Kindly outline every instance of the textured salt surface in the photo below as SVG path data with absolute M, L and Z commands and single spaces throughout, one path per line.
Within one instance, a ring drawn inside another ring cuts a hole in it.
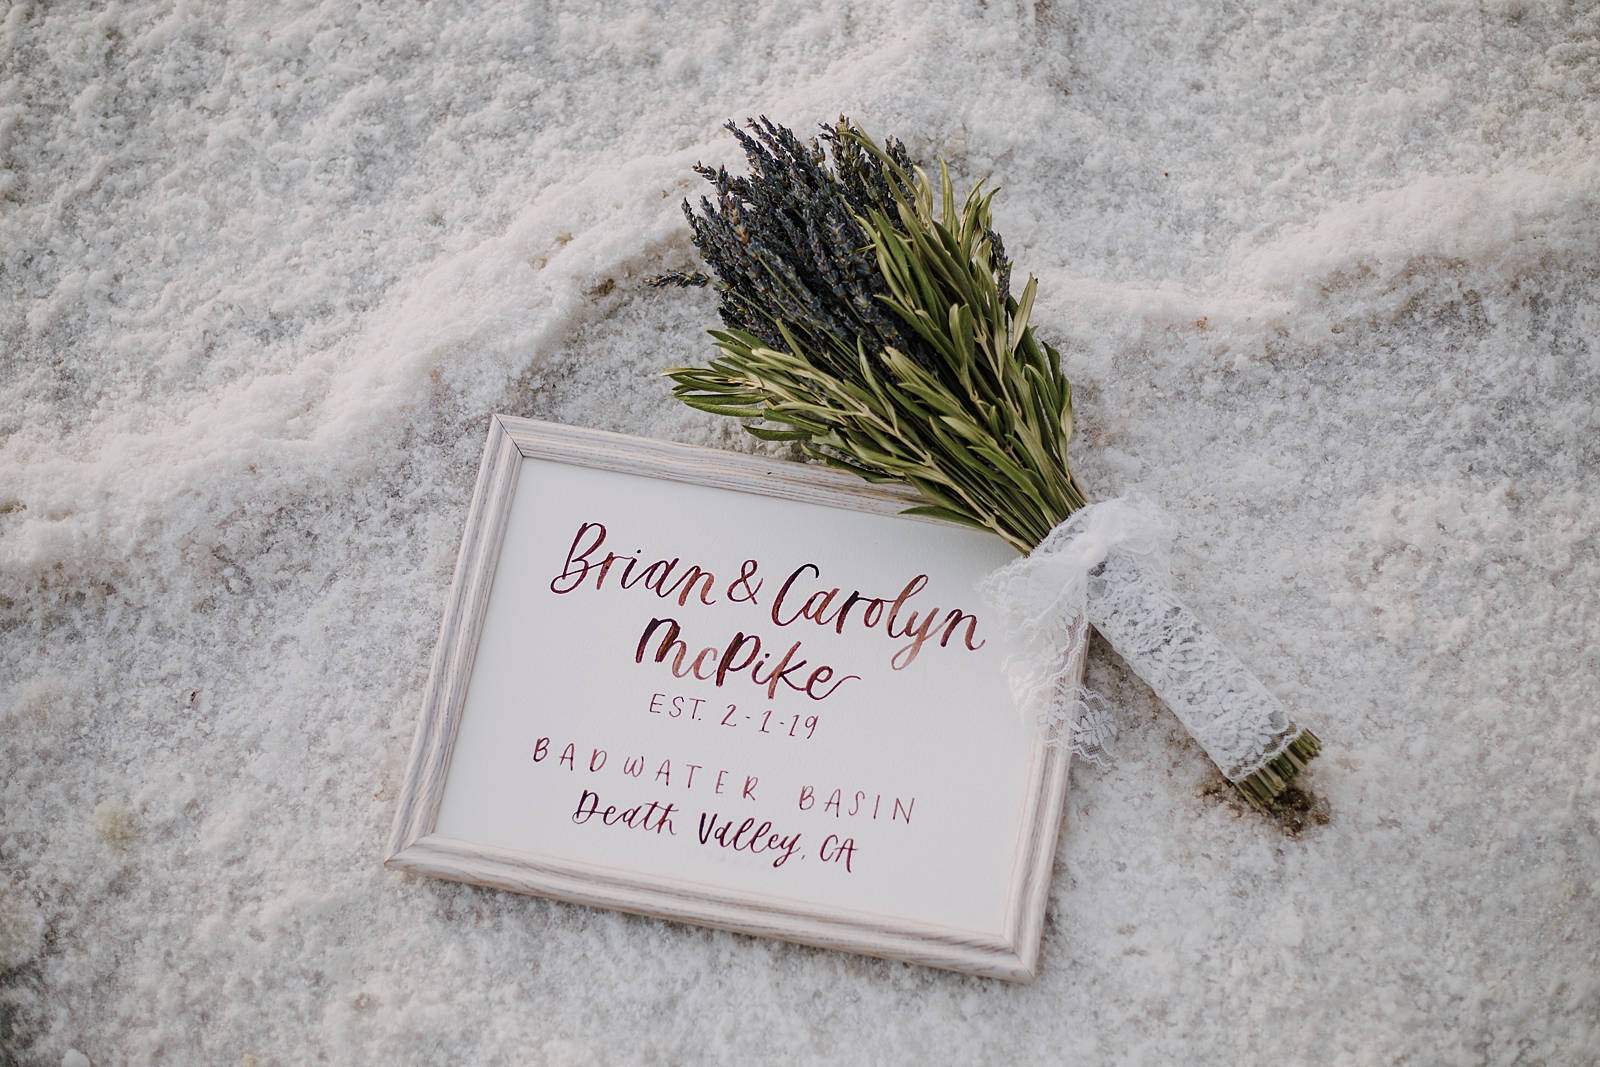
M 1591 1064 L 1600 1058 L 1600 616 L 1595 398 L 1600 388 L 1600 8 L 1557 2 L 916 4 L 578 4 L 179 3 L 11 5 L 0 31 L 0 919 L 0 1061 L 43 1064 L 248 1063 L 694 1064 L 707 1063 Z M 400 876 L 378 866 L 488 414 L 499 411 L 732 448 L 753 447 L 736 429 L 671 405 L 656 370 L 703 353 L 710 294 L 642 291 L 640 276 L 692 263 L 677 207 L 691 162 L 732 160 L 719 120 L 761 113 L 802 128 L 843 111 L 1003 187 L 997 214 L 1018 264 L 1041 277 L 1040 328 L 1065 350 L 1079 396 L 1078 466 L 1102 495 L 1137 481 L 1186 526 L 1175 558 L 1194 605 L 1329 744 L 1310 781 L 1333 817 L 1294 840 L 1214 794 L 1202 755 L 1102 645 L 1089 670 L 1126 722 L 1114 769 L 1074 768 L 1039 982 L 1029 989 Z

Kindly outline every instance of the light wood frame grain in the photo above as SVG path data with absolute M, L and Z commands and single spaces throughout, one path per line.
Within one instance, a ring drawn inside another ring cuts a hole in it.
M 847 473 L 796 463 L 497 415 L 491 423 L 385 863 L 398 870 L 733 931 L 1022 982 L 1034 978 L 1069 762 L 1062 750 L 1036 743 L 1031 753 L 1023 818 L 1017 828 L 1002 935 L 995 936 L 776 899 L 447 837 L 434 832 L 457 731 L 522 458 L 535 458 L 885 515 L 895 515 L 919 498 L 904 487 L 868 484 Z M 1079 647 L 1072 669 L 1080 678 L 1085 650 Z

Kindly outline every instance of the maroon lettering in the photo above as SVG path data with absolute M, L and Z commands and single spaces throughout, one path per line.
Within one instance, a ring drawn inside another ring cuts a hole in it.
M 630 566 L 638 560 L 634 557 L 619 556 L 614 553 L 608 553 L 606 558 L 601 561 L 599 572 L 595 586 L 597 590 L 601 588 L 606 577 L 613 564 L 619 560 L 625 559 L 629 561 Z
M 938 623 L 938 608 L 928 611 L 920 628 L 917 627 L 917 613 L 912 611 L 907 621 L 905 634 L 915 634 L 911 643 L 899 649 L 891 659 L 891 667 L 896 670 L 903 670 L 915 660 L 922 646 Z
M 787 677 L 796 672 L 808 662 L 803 659 L 790 666 L 790 661 L 801 646 L 801 642 L 796 641 L 774 668 L 765 682 L 752 671 L 752 680 L 759 684 L 766 684 L 769 699 L 773 699 L 779 682 L 781 681 L 802 692 L 805 686 L 796 684 Z
M 572 816 L 572 821 L 581 825 L 594 815 L 598 809 L 600 798 L 599 794 L 588 790 L 583 790 L 577 808 Z
M 919 574 L 909 581 L 896 599 L 890 611 L 886 626 L 886 632 L 889 637 L 896 638 L 906 636 L 910 628 L 908 623 L 907 633 L 896 634 L 894 630 L 896 617 L 899 611 L 910 598 L 927 585 L 927 576 Z
M 642 663 L 650 639 L 658 627 L 664 625 L 668 627 L 654 656 L 654 662 L 661 663 L 676 649 L 674 660 L 671 670 L 676 677 L 684 677 L 688 672 L 683 670 L 683 662 L 688 650 L 686 643 L 678 638 L 681 629 L 676 620 L 652 618 L 643 633 L 636 649 L 636 663 Z
M 841 635 L 850 610 L 858 603 L 864 603 L 866 599 L 861 597 L 859 591 L 853 591 L 841 607 L 834 620 L 836 633 Z
M 786 836 L 774 831 L 771 821 L 756 822 L 755 818 L 746 818 L 739 822 L 736 829 L 733 817 L 718 825 L 719 813 L 701 813 L 697 834 L 701 845 L 715 844 L 735 852 L 745 852 L 753 856 L 771 852 L 779 853 L 770 865 L 778 869 L 796 854 L 802 834 L 798 833 Z
M 986 645 L 986 639 L 975 645 L 972 642 L 975 635 L 975 628 L 978 621 L 976 615 L 968 614 L 958 609 L 952 609 L 946 617 L 946 627 L 940 642 L 941 647 L 945 647 L 949 639 L 964 618 L 967 623 L 967 629 L 963 639 L 966 647 L 970 650 L 978 650 Z
M 784 600 L 793 584 L 803 571 L 809 568 L 820 577 L 820 570 L 815 564 L 807 563 L 795 569 L 785 582 L 773 604 L 770 614 L 773 622 L 780 627 L 787 625 L 799 617 L 799 612 L 787 621 L 780 619 L 779 614 Z
M 663 592 L 658 588 L 658 595 L 664 598 L 675 592 L 679 592 L 678 605 L 684 607 L 690 595 L 696 591 L 695 586 L 699 583 L 698 597 L 701 603 L 709 606 L 714 604 L 715 600 L 709 598 L 715 579 L 713 574 L 695 565 L 691 565 L 672 586 Z
M 582 584 L 592 566 L 588 561 L 589 555 L 596 551 L 606 538 L 606 529 L 603 524 L 586 522 L 581 524 L 568 551 L 562 572 L 551 581 L 550 589 L 558 595 L 569 593 Z M 596 532 L 591 543 L 581 553 L 577 550 L 591 530 Z
M 690 665 L 690 670 L 697 679 L 704 680 L 711 680 L 716 672 L 701 674 L 701 666 L 706 664 L 708 672 L 712 670 L 708 661 L 715 662 L 721 651 L 715 647 L 707 647 L 700 651 Z
M 759 637 L 738 632 L 729 644 L 720 661 L 716 674 L 716 685 L 721 687 L 729 673 L 736 673 L 750 666 L 760 652 L 761 643 Z M 733 667 L 733 659 L 747 642 L 752 644 L 749 654 L 743 663 Z
M 756 596 L 764 581 L 758 579 L 754 586 L 750 586 L 750 580 L 758 568 L 757 560 L 744 560 L 740 574 L 730 585 L 727 591 L 727 595 L 731 601 L 742 603 L 746 602 L 758 604 Z M 744 590 L 744 595 L 735 594 L 735 588 Z
M 808 618 L 821 625 L 826 625 L 833 620 L 824 618 L 827 609 L 840 590 L 835 588 L 825 593 L 820 590 L 812 594 L 801 609 L 801 616 Z
M 659 597 L 665 598 L 671 591 L 663 592 L 663 585 L 667 577 L 679 562 L 679 558 L 675 558 L 670 561 L 661 560 L 651 564 L 643 574 L 642 581 L 645 588 L 654 590 Z
M 841 839 L 836 835 L 830 834 L 823 842 L 818 854 L 820 859 L 826 862 L 843 863 L 848 873 L 853 873 L 851 865 L 854 851 L 857 847 L 852 837 Z
M 676 833 L 670 817 L 677 810 L 675 805 L 653 801 L 623 809 L 614 804 L 606 805 L 602 810 L 600 795 L 596 792 L 584 789 L 571 819 L 579 825 L 584 825 L 597 816 L 602 825 L 609 827 L 617 826 L 672 835 Z
M 825 691 L 819 694 L 812 691 L 815 685 L 828 682 L 835 673 L 830 666 L 821 666 L 812 672 L 803 688 L 808 697 L 814 700 L 823 700 L 832 693 L 847 680 L 859 680 L 860 676 L 849 675 L 841 678 Z M 808 719 L 807 725 L 814 731 L 816 723 L 815 717 Z

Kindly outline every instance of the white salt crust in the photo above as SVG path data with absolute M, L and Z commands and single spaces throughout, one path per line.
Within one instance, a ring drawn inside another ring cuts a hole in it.
M 1600 382 L 1600 7 L 1556 2 L 969 3 L 356 4 L 82 3 L 12 4 L 0 24 L 0 900 L 0 1062 L 128 1064 L 1404 1064 L 1585 1065 L 1600 1061 L 1600 507 L 1595 503 Z M 1038 982 L 1026 988 L 400 876 L 379 865 L 489 413 L 499 411 L 716 446 L 754 448 L 735 426 L 673 406 L 657 370 L 705 355 L 712 294 L 641 290 L 642 275 L 693 264 L 677 203 L 700 188 L 689 164 L 737 159 L 720 120 L 762 113 L 801 129 L 843 110 L 972 179 L 1000 182 L 997 219 L 1019 268 L 1041 277 L 1037 322 L 1078 385 L 1080 477 L 1100 498 L 1137 482 L 1184 525 L 1173 563 L 1189 602 L 1328 746 L 1309 778 L 1333 818 L 1294 839 L 1222 798 L 1199 750 L 1101 643 L 1088 672 L 1125 722 L 1114 768 L 1074 768 Z

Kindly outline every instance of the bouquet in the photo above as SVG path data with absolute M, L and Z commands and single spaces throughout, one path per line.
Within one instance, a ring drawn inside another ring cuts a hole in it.
M 1073 431 L 1072 391 L 1056 349 L 1038 339 L 1029 321 L 1038 286 L 1035 278 L 1013 294 L 1010 262 L 992 223 L 993 192 L 977 186 L 959 203 L 943 162 L 937 186 L 892 137 L 880 145 L 843 117 L 810 142 L 763 118 L 744 131 L 728 123 L 748 157 L 748 176 L 697 166 L 716 191 L 695 209 L 684 202 L 695 245 L 715 275 L 724 329 L 711 331 L 719 355 L 705 366 L 669 368 L 675 396 L 701 411 L 762 422 L 745 428 L 762 441 L 798 441 L 811 457 L 870 480 L 909 482 L 927 502 L 906 511 L 992 531 L 1025 555 L 988 578 L 983 589 L 1026 652 L 1012 667 L 1013 688 L 1053 740 L 1095 760 L 1104 752 L 1104 725 L 1066 670 L 1092 624 L 1173 710 L 1243 796 L 1258 808 L 1278 796 L 1320 748 L 1316 736 L 1293 722 L 1276 699 L 1173 595 L 1164 556 L 1172 525 L 1149 500 L 1137 494 L 1092 505 L 1069 467 L 1067 447 Z M 713 278 L 699 273 L 660 275 L 651 284 L 706 285 Z

